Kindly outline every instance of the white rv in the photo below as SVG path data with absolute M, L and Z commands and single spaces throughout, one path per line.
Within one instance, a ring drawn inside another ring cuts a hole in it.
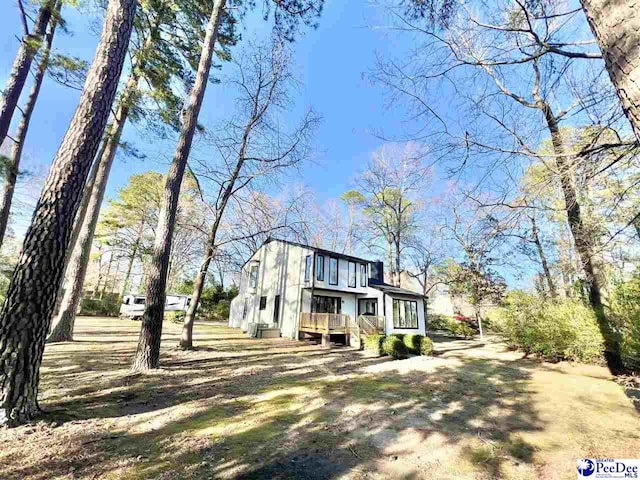
M 120 317 L 135 320 L 141 319 L 144 313 L 146 300 L 145 296 L 139 295 L 125 295 L 120 308 Z M 184 311 L 185 313 L 191 302 L 191 296 L 183 295 L 173 295 L 171 294 L 166 296 L 165 305 L 165 312 L 174 311 Z

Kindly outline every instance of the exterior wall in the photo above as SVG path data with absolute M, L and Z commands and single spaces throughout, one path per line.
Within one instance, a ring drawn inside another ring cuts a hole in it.
M 423 298 L 393 294 L 385 294 L 385 308 L 386 330 L 387 335 L 395 333 L 408 334 L 417 334 L 424 335 L 426 334 Z M 394 328 L 393 317 L 393 299 L 409 300 L 413 300 L 417 302 L 418 328 L 416 329 Z
M 249 323 L 264 323 L 278 326 L 283 336 L 297 338 L 297 326 L 300 308 L 301 296 L 301 288 L 304 284 L 304 264 L 306 255 L 312 250 L 283 242 L 273 241 L 262 246 L 246 264 L 241 273 L 238 295 L 232 304 L 229 323 L 230 326 L 246 330 Z M 250 288 L 250 272 L 253 265 L 258 265 L 258 279 L 256 288 Z M 280 295 L 280 313 L 275 323 L 274 319 L 275 299 L 276 295 Z M 259 309 L 261 296 L 266 297 L 266 307 L 263 311 Z M 245 307 L 246 300 L 246 314 L 243 315 Z

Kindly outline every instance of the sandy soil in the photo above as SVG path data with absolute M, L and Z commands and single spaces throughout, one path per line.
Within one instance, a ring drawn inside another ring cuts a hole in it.
M 146 375 L 131 375 L 128 368 L 135 348 L 139 323 L 114 319 L 82 318 L 77 322 L 75 342 L 48 346 L 42 371 L 41 405 L 47 413 L 34 424 L 12 429 L 0 429 L 0 479 L 105 478 L 109 479 L 248 478 L 324 478 L 543 479 L 576 478 L 575 464 L 579 457 L 637 458 L 640 448 L 640 416 L 621 386 L 612 381 L 604 367 L 542 363 L 512 352 L 493 340 L 469 341 L 436 340 L 436 356 L 393 361 L 346 348 L 326 349 L 314 344 L 281 339 L 255 340 L 225 326 L 198 324 L 196 330 L 197 352 L 183 352 L 175 348 L 179 337 L 179 325 L 165 323 L 161 369 Z

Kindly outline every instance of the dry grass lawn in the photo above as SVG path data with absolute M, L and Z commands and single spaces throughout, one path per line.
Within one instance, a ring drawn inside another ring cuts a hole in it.
M 197 352 L 177 351 L 179 325 L 165 323 L 161 370 L 147 375 L 130 375 L 129 364 L 136 345 L 139 323 L 103 318 L 80 318 L 76 327 L 76 342 L 48 346 L 42 371 L 41 406 L 48 412 L 38 423 L 13 429 L 0 429 L 0 479 L 102 478 L 110 479 L 255 478 L 323 478 L 545 479 L 576 478 L 575 461 L 582 457 L 634 458 L 640 455 L 640 417 L 621 387 L 601 367 L 541 363 L 508 351 L 499 343 L 472 341 L 436 341 L 437 356 L 392 361 L 345 348 L 324 349 L 312 344 L 281 339 L 251 340 L 239 331 L 222 326 L 198 324 L 196 330 Z

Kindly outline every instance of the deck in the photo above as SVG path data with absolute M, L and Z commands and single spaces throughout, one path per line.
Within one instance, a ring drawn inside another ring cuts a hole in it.
M 317 313 L 301 312 L 299 331 L 307 333 L 336 334 L 369 335 L 377 333 L 384 333 L 385 329 L 385 324 L 384 317 L 364 316 L 360 316 L 356 323 L 349 315 L 343 314 L 321 313 Z

